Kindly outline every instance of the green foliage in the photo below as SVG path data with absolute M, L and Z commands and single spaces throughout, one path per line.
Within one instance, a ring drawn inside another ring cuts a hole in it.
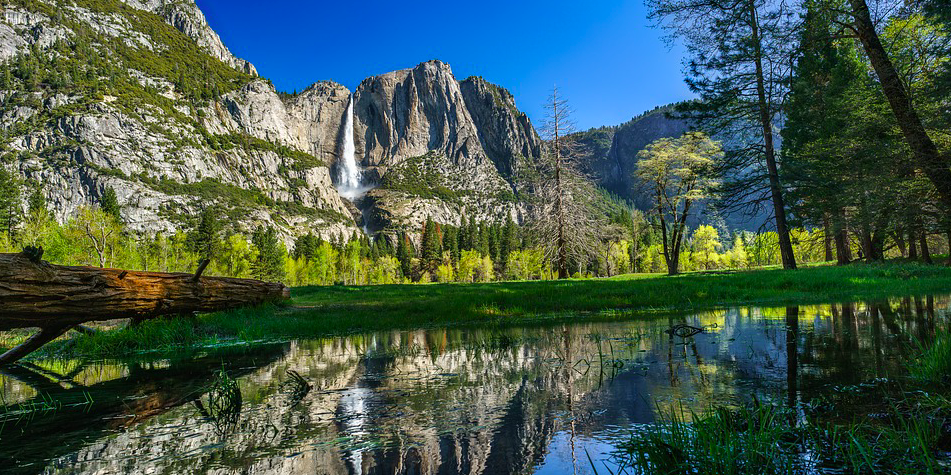
M 922 380 L 934 383 L 938 383 L 946 385 L 951 383 L 951 335 L 947 331 L 939 332 L 934 342 L 929 346 L 922 346 L 920 355 L 914 362 L 910 364 L 910 371 L 913 376 Z
M 205 135 L 205 141 L 212 150 L 230 150 L 238 147 L 248 153 L 259 152 L 272 152 L 283 158 L 288 158 L 292 160 L 291 168 L 300 171 L 325 165 L 322 161 L 315 156 L 288 146 L 277 144 L 242 133 L 235 133 L 224 135 Z
M 48 213 L 46 198 L 41 185 L 37 183 L 33 183 L 33 190 L 30 194 L 27 200 L 28 208 L 28 215 L 34 215 L 38 213 Z
M 662 412 L 658 422 L 633 435 L 621 448 L 633 473 L 682 474 L 745 474 L 870 473 L 913 473 L 930 474 L 945 473 L 936 454 L 941 444 L 941 420 L 920 411 L 905 413 L 894 407 L 882 408 L 890 413 L 886 423 L 876 424 L 866 422 L 843 424 L 828 421 L 829 417 L 808 407 L 804 408 L 805 418 L 789 409 L 756 402 L 736 409 L 721 406 L 710 408 L 705 415 L 686 411 L 682 408 Z
M 14 172 L 7 170 L 6 167 L 0 166 L 0 230 L 5 231 L 8 235 L 12 236 L 21 212 L 20 208 L 21 182 L 18 175 Z
M 272 282 L 279 282 L 285 279 L 284 259 L 287 253 L 283 243 L 279 240 L 276 230 L 270 226 L 262 226 L 255 230 L 252 236 L 252 242 L 257 252 L 251 267 L 251 274 L 257 279 Z
M 121 222 L 121 205 L 120 205 L 114 188 L 110 186 L 105 188 L 100 198 L 100 209 L 105 213 L 111 216 L 118 221 Z
M 224 227 L 219 219 L 220 211 L 214 207 L 209 206 L 202 209 L 198 217 L 198 222 L 188 235 L 188 241 L 190 250 L 202 258 L 217 261 L 221 253 L 221 244 L 220 235 Z
M 453 190 L 446 186 L 444 179 L 440 172 L 430 165 L 434 161 L 432 155 L 419 156 L 407 159 L 391 169 L 384 175 L 381 188 L 401 192 L 413 196 L 428 199 L 439 199 L 451 203 L 459 203 L 461 199 L 467 192 Z
M 795 430 L 784 423 L 784 418 L 788 417 L 782 410 L 771 406 L 758 405 L 751 407 L 743 407 L 735 411 L 720 407 L 712 409 L 710 415 L 702 416 L 692 412 L 684 414 L 683 408 L 661 414 L 658 421 L 633 436 L 621 449 L 630 456 L 631 466 L 641 473 L 676 474 L 685 473 L 718 475 L 773 474 L 778 475 L 802 472 L 801 462 L 795 443 L 798 438 Z

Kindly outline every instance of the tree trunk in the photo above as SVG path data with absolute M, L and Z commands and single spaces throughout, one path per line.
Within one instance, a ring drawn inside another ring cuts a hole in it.
M 835 232 L 834 236 L 836 252 L 837 265 L 845 265 L 850 263 L 851 259 L 851 251 L 849 243 L 847 224 L 845 216 L 844 210 L 840 210 L 838 218 L 835 224 Z
M 773 126 L 768 102 L 766 96 L 764 74 L 762 63 L 762 47 L 759 32 L 758 16 L 755 2 L 749 1 L 752 42 L 755 50 L 754 54 L 755 70 L 758 100 L 759 117 L 763 130 L 764 145 L 770 191 L 772 200 L 782 261 L 785 269 L 797 269 L 789 232 L 782 189 L 778 174 L 772 130 Z
M 894 232 L 893 237 L 901 255 L 902 258 L 908 257 L 907 250 L 906 242 L 904 237 L 904 233 L 902 229 L 898 229 Z
M 85 267 L 52 265 L 24 253 L 16 254 L 0 254 L 0 302 L 4 302 L 0 314 L 0 329 L 35 327 L 46 329 L 62 327 L 68 328 L 85 322 L 127 318 L 152 318 L 160 316 L 216 311 L 285 299 L 290 295 L 284 284 L 245 279 L 217 277 L 202 277 L 192 274 L 131 271 Z
M 948 260 L 946 265 L 951 267 L 951 230 L 950 228 L 947 232 L 948 246 L 949 250 L 948 251 Z
M 951 171 L 947 158 L 941 156 L 934 142 L 927 133 L 899 74 L 885 51 L 871 18 L 866 0 L 849 0 L 854 20 L 855 30 L 880 81 L 882 88 L 904 137 L 914 155 L 918 166 L 933 183 L 946 206 L 951 208 Z
M 928 264 L 934 264 L 929 250 L 927 239 L 928 235 L 923 229 L 919 235 L 920 242 L 921 254 L 923 261 Z
M 915 232 L 913 227 L 910 227 L 908 231 L 909 251 L 909 259 L 914 260 L 918 260 L 918 253 L 917 248 L 916 237 Z
M 829 217 L 826 215 L 823 219 L 823 233 L 824 255 L 824 260 L 827 262 L 831 261 L 835 258 L 833 256 L 832 243 L 833 240 L 831 226 Z
M 69 331 L 70 326 L 54 325 L 53 326 L 45 327 L 19 345 L 7 351 L 0 356 L 0 367 L 12 363 L 18 360 L 49 342 Z

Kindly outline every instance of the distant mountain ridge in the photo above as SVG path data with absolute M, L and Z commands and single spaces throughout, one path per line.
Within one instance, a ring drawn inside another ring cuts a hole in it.
M 2 3 L 0 50 L 4 80 L 0 88 L 0 126 L 3 130 L 2 165 L 18 171 L 25 180 L 42 186 L 55 217 L 64 221 L 81 206 L 98 202 L 107 188 L 114 188 L 123 206 L 123 219 L 133 231 L 176 232 L 203 206 L 219 206 L 239 231 L 263 224 L 276 225 L 286 240 L 309 231 L 330 238 L 368 227 L 372 230 L 417 230 L 427 218 L 457 224 L 464 215 L 486 220 L 523 217 L 525 209 L 515 196 L 515 177 L 520 161 L 529 163 L 539 158 L 542 142 L 510 93 L 477 77 L 456 81 L 448 64 L 436 61 L 366 79 L 354 92 L 334 82 L 320 82 L 295 95 L 279 94 L 268 80 L 259 78 L 253 64 L 232 55 L 191 0 L 8 0 Z M 354 127 L 357 157 L 367 180 L 380 186 L 356 206 L 340 197 L 332 182 L 341 150 L 343 116 L 352 97 L 354 105 Z

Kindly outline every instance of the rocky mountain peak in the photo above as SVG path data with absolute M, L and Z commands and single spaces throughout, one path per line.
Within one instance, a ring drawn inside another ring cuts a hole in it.
M 209 25 L 203 13 L 193 1 L 171 0 L 121 0 L 126 4 L 134 8 L 154 13 L 162 17 L 168 23 L 193 40 L 206 52 L 211 56 L 240 71 L 254 76 L 258 75 L 256 68 L 249 61 L 238 58 L 224 45 L 219 36 Z

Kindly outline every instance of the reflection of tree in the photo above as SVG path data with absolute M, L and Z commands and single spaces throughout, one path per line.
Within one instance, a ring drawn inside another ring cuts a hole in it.
M 794 307 L 749 311 L 731 310 L 686 317 L 622 323 L 563 325 L 523 329 L 444 329 L 376 334 L 289 343 L 286 358 L 261 366 L 239 380 L 244 411 L 225 441 L 217 440 L 214 427 L 189 408 L 175 409 L 110 438 L 97 437 L 62 465 L 71 469 L 136 472 L 146 468 L 175 473 L 205 472 L 225 463 L 239 464 L 249 472 L 318 473 L 527 473 L 549 460 L 549 452 L 557 449 L 562 469 L 587 467 L 584 449 L 603 428 L 653 420 L 655 409 L 669 404 L 698 409 L 727 400 L 742 400 L 749 392 L 768 397 L 786 390 L 792 405 L 807 397 L 811 388 L 831 381 L 846 384 L 864 376 L 862 370 L 874 367 L 876 346 L 869 304 L 830 307 Z M 670 324 L 684 323 L 716 329 L 685 340 L 662 332 Z M 296 405 L 288 403 L 290 370 L 314 386 Z M 907 335 L 913 317 L 898 304 L 893 320 Z M 162 374 L 147 366 L 127 369 L 137 380 Z M 221 365 L 217 360 L 193 388 L 205 388 Z M 877 343 L 890 365 L 899 348 Z M 171 453 L 189 454 L 174 463 L 162 456 Z M 626 363 L 619 372 L 609 365 L 619 358 Z M 76 451 L 79 443 L 52 455 Z M 815 314 L 816 325 L 805 324 Z M 183 430 L 192 437 L 177 437 Z
M 799 367 L 798 350 L 799 328 L 799 306 L 790 306 L 786 308 L 786 351 L 787 373 L 787 387 L 788 403 L 790 408 L 795 409 L 797 405 L 798 389 L 798 371 Z

